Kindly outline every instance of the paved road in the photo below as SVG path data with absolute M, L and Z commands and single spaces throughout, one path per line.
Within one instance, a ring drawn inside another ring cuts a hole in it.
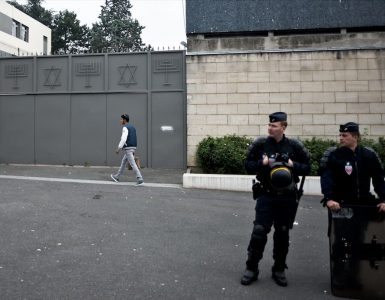
M 261 276 L 258 282 L 248 287 L 239 284 L 244 265 L 254 214 L 254 204 L 249 193 L 184 189 L 177 185 L 166 187 L 148 184 L 142 187 L 135 187 L 130 185 L 43 181 L 6 178 L 15 174 L 11 172 L 0 172 L 0 245 L 0 299 L 237 299 L 330 299 L 335 298 L 330 294 L 328 244 L 326 236 L 326 211 L 320 207 L 319 197 L 304 197 L 299 208 L 295 227 L 291 235 L 291 247 L 288 260 L 289 269 L 287 273 L 290 286 L 286 288 L 277 287 L 269 276 L 272 263 L 270 240 L 267 246 L 264 259 L 261 263 Z

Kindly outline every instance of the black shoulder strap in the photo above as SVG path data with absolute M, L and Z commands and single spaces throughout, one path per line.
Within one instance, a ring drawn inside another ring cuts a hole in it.
M 320 160 L 318 173 L 320 174 L 326 169 L 330 154 L 336 150 L 338 148 L 335 146 L 331 147 L 329 147 L 323 154 L 323 155 Z
M 253 148 L 259 148 L 263 147 L 264 149 L 265 143 L 267 138 L 265 137 L 259 137 L 257 138 L 256 138 L 253 142 L 251 146 Z

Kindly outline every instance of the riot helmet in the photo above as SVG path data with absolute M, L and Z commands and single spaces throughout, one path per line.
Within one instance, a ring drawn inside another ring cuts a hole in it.
M 282 163 L 278 162 L 280 163 L 275 163 L 272 167 L 270 173 L 270 181 L 273 188 L 278 189 L 284 189 L 289 187 L 293 182 L 293 176 L 291 170 L 286 166 Z

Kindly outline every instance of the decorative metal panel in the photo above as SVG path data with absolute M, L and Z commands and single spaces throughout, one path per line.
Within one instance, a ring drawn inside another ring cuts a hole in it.
M 170 51 L 170 52 L 107 54 L 64 56 L 50 56 L 19 58 L 0 58 L 0 163 L 32 163 L 55 164 L 96 165 L 119 165 L 121 157 L 114 152 L 119 142 L 122 128 L 119 122 L 121 114 L 128 113 L 137 130 L 138 138 L 138 148 L 136 154 L 140 159 L 143 167 L 184 168 L 186 164 L 186 110 L 185 59 L 183 51 Z M 23 139 L 14 139 L 22 135 Z
M 52 58 L 48 57 L 46 58 L 39 58 L 37 61 L 37 91 L 42 92 L 69 92 L 68 71 L 68 57 L 54 57 Z
M 0 93 L 13 93 L 18 94 L 20 93 L 31 92 L 33 88 L 33 76 L 34 72 L 33 63 L 33 59 L 29 58 L 29 59 L 23 58 L 25 59 L 13 59 L 1 60 L 0 69 L 0 79 L 1 77 Z
M 109 77 L 108 88 L 110 90 L 133 91 L 142 90 L 147 90 L 148 66 L 147 60 L 147 56 L 139 54 L 127 55 L 121 54 L 119 55 L 110 55 L 109 58 L 108 79 Z

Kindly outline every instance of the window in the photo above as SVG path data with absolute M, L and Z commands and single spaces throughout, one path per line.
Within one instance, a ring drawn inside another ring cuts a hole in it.
M 20 37 L 23 41 L 28 42 L 29 42 L 29 28 L 27 26 L 23 25 L 21 25 L 21 33 Z
M 43 36 L 43 55 L 47 55 L 48 53 L 47 54 L 48 42 L 48 38 L 45 36 Z
M 15 20 L 12 20 L 12 36 L 19 38 L 24 41 L 27 42 L 29 41 L 29 27 Z
M 19 31 L 20 23 L 15 20 L 12 20 L 12 36 L 19 37 Z

